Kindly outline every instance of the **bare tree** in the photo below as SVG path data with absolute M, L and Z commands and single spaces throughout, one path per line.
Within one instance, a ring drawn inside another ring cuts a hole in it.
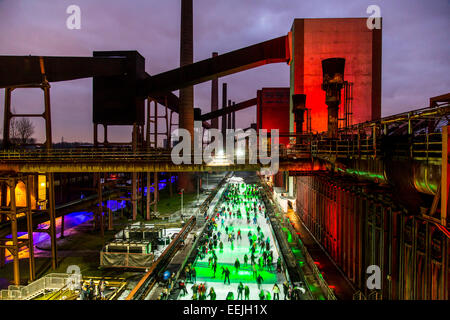
M 34 133 L 35 128 L 31 120 L 27 118 L 22 118 L 19 120 L 12 119 L 11 121 L 10 136 L 11 142 L 15 143 L 24 144 L 28 143 L 32 140 L 31 138 Z
M 9 138 L 10 142 L 14 144 L 18 143 L 19 137 L 17 127 L 17 122 L 18 122 L 17 118 L 12 118 L 10 122 L 10 127 Z

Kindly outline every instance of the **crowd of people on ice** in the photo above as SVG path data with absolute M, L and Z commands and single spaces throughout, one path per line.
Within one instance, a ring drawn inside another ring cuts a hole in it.
M 271 291 L 261 288 L 264 281 L 260 271 L 275 272 L 279 273 L 283 272 L 283 265 L 279 257 L 275 264 L 269 236 L 265 234 L 258 222 L 258 217 L 264 217 L 269 224 L 269 217 L 265 209 L 264 203 L 261 199 L 260 191 L 257 185 L 251 185 L 243 183 L 230 183 L 222 194 L 222 202 L 215 210 L 212 216 L 207 218 L 208 225 L 205 232 L 199 242 L 196 261 L 207 259 L 212 278 L 222 277 L 225 285 L 231 285 L 230 277 L 234 270 L 235 280 L 241 269 L 252 270 L 252 280 L 256 281 L 259 292 L 258 296 L 260 300 L 280 300 L 281 289 L 284 295 L 283 299 L 300 299 L 301 295 L 299 289 L 285 281 L 281 288 L 275 282 Z M 189 295 L 187 285 L 191 284 L 192 300 L 216 300 L 217 296 L 214 286 L 207 288 L 206 283 L 197 283 L 197 270 L 189 263 L 184 269 L 185 280 L 178 280 L 178 288 L 181 296 Z M 248 251 L 242 256 L 236 256 L 233 266 L 223 263 L 218 269 L 218 261 L 224 250 L 224 242 L 230 245 L 232 252 L 238 242 L 240 246 L 244 245 L 243 236 L 248 238 Z M 225 300 L 250 300 L 250 287 L 241 281 L 237 286 L 236 297 L 233 291 L 228 292 Z M 159 299 L 168 299 L 170 292 L 175 287 L 174 278 L 171 276 Z M 256 232 L 249 231 L 244 235 L 240 227 L 247 226 L 256 226 Z

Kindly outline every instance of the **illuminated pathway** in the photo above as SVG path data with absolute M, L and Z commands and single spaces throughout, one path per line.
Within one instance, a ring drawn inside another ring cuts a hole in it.
M 261 287 L 266 293 L 270 292 L 271 299 L 273 299 L 273 286 L 276 282 L 280 289 L 280 299 L 283 299 L 283 289 L 282 284 L 286 280 L 284 274 L 276 272 L 276 265 L 279 253 L 274 243 L 274 238 L 271 229 L 264 216 L 264 208 L 263 204 L 261 213 L 257 215 L 257 224 L 252 223 L 254 215 L 250 214 L 250 222 L 248 225 L 245 213 L 245 205 L 240 203 L 240 208 L 244 213 L 241 219 L 229 217 L 227 212 L 223 227 L 221 221 L 223 214 L 217 221 L 218 230 L 214 233 L 222 232 L 220 239 L 223 243 L 223 252 L 217 246 L 216 253 L 218 258 L 217 262 L 216 277 L 214 278 L 213 269 L 208 265 L 208 261 L 211 256 L 208 252 L 202 260 L 197 256 L 194 265 L 197 276 L 197 284 L 206 283 L 207 295 L 210 291 L 210 287 L 213 287 L 217 295 L 217 300 L 225 300 L 228 292 L 233 291 L 235 301 L 238 296 L 237 287 L 242 280 L 244 286 L 248 284 L 250 291 L 250 300 L 259 300 L 259 292 L 256 281 L 253 276 L 250 258 L 251 254 L 250 250 L 250 242 L 248 236 L 249 230 L 253 234 L 257 234 L 257 226 L 259 225 L 264 235 L 265 240 L 268 236 L 270 240 L 270 249 L 273 253 L 272 268 L 270 272 L 267 267 L 260 268 L 256 266 L 257 273 L 261 275 L 264 280 Z M 240 228 L 242 239 L 234 241 L 234 248 L 232 248 L 225 231 L 227 225 L 237 236 L 237 232 Z M 222 274 L 222 267 L 227 267 L 230 271 L 230 285 L 224 283 L 224 277 Z M 190 300 L 192 297 L 192 283 L 187 283 L 188 294 L 183 297 L 178 298 L 182 300 Z M 237 273 L 234 264 L 237 257 L 241 263 L 241 267 Z M 261 254 L 258 244 L 255 255 L 257 264 Z M 247 265 L 244 264 L 244 255 L 247 254 L 249 260 Z M 233 178 L 231 185 L 238 185 L 236 178 Z M 225 208 L 225 200 L 218 207 Z M 237 212 L 237 207 L 232 209 L 232 213 Z M 242 194 L 239 198 L 243 198 Z

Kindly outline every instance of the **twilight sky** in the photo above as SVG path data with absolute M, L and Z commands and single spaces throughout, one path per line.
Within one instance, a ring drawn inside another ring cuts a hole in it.
M 382 115 L 384 116 L 426 106 L 430 97 L 450 92 L 450 0 L 229 0 L 194 0 L 194 61 L 210 58 L 211 52 L 216 51 L 220 54 L 287 34 L 291 27 L 294 18 L 367 17 L 366 8 L 374 3 L 380 7 L 383 20 Z M 152 75 L 179 67 L 180 0 L 0 0 L 0 55 L 38 55 L 91 56 L 93 50 L 138 50 L 146 59 L 146 71 Z M 51 91 L 53 134 L 53 141 L 81 141 L 92 142 L 92 78 L 67 82 L 53 83 Z M 224 81 L 228 83 L 228 98 L 237 102 L 255 97 L 257 89 L 270 86 L 289 87 L 289 67 L 284 64 L 272 64 L 219 79 L 219 89 Z M 13 105 L 15 113 L 43 112 L 43 98 L 40 89 L 21 89 L 13 92 Z M 201 107 L 205 113 L 210 107 L 210 82 L 195 86 L 195 107 Z M 81 30 L 70 30 L 66 28 L 67 8 L 71 3 L 81 7 Z M 236 126 L 245 128 L 255 121 L 255 107 L 237 113 Z M 129 127 L 110 129 L 109 141 L 130 141 Z M 35 119 L 36 130 L 35 137 L 42 141 L 44 130 L 43 121 Z M 0 90 L 1 111 L 0 123 L 3 127 L 3 112 L 4 90 Z

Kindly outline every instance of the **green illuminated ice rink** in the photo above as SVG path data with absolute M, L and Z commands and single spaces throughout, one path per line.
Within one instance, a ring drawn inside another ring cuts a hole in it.
M 220 239 L 224 244 L 222 252 L 218 246 L 215 251 L 218 258 L 215 278 L 213 269 L 208 265 L 208 261 L 211 256 L 209 253 L 201 260 L 197 257 L 193 266 L 196 270 L 197 278 L 197 284 L 202 283 L 206 283 L 207 293 L 209 293 L 209 289 L 212 285 L 217 295 L 217 300 L 225 300 L 229 291 L 233 291 L 235 299 L 237 299 L 237 287 L 239 282 L 243 282 L 244 286 L 248 285 L 250 289 L 250 300 L 258 300 L 259 291 L 256 280 L 253 276 L 252 268 L 250 258 L 251 254 L 250 249 L 250 243 L 248 237 L 248 232 L 257 233 L 257 226 L 259 225 L 266 239 L 267 235 L 270 240 L 270 248 L 273 252 L 272 269 L 268 271 L 268 267 L 258 267 L 258 260 L 261 254 L 259 245 L 255 253 L 256 259 L 256 271 L 261 275 L 264 280 L 261 288 L 270 292 L 270 296 L 274 299 L 272 289 L 274 284 L 277 283 L 282 293 L 282 284 L 285 280 L 284 274 L 276 272 L 276 263 L 279 256 L 279 252 L 274 244 L 274 239 L 269 225 L 264 216 L 264 208 L 261 213 L 257 215 L 257 224 L 253 224 L 253 213 L 251 217 L 249 225 L 244 214 L 242 219 L 226 217 L 223 227 L 221 223 L 221 218 L 217 220 L 218 231 L 222 232 Z M 242 238 L 234 241 L 234 249 L 231 244 L 227 239 L 225 228 L 227 226 L 234 231 L 241 230 Z M 222 267 L 227 267 L 230 271 L 230 285 L 224 283 L 224 277 L 222 274 Z M 192 283 L 187 283 L 188 294 L 185 296 L 180 296 L 179 299 L 184 300 L 190 300 L 192 297 Z M 234 264 L 237 257 L 242 265 L 237 273 Z M 244 264 L 244 255 L 247 254 L 249 260 L 247 265 Z M 245 213 L 245 206 L 241 203 L 240 207 Z M 237 212 L 238 206 L 232 208 L 233 212 Z M 218 206 L 223 207 L 224 203 L 220 201 Z M 284 298 L 281 292 L 280 299 Z M 243 198 L 242 194 L 239 198 Z

